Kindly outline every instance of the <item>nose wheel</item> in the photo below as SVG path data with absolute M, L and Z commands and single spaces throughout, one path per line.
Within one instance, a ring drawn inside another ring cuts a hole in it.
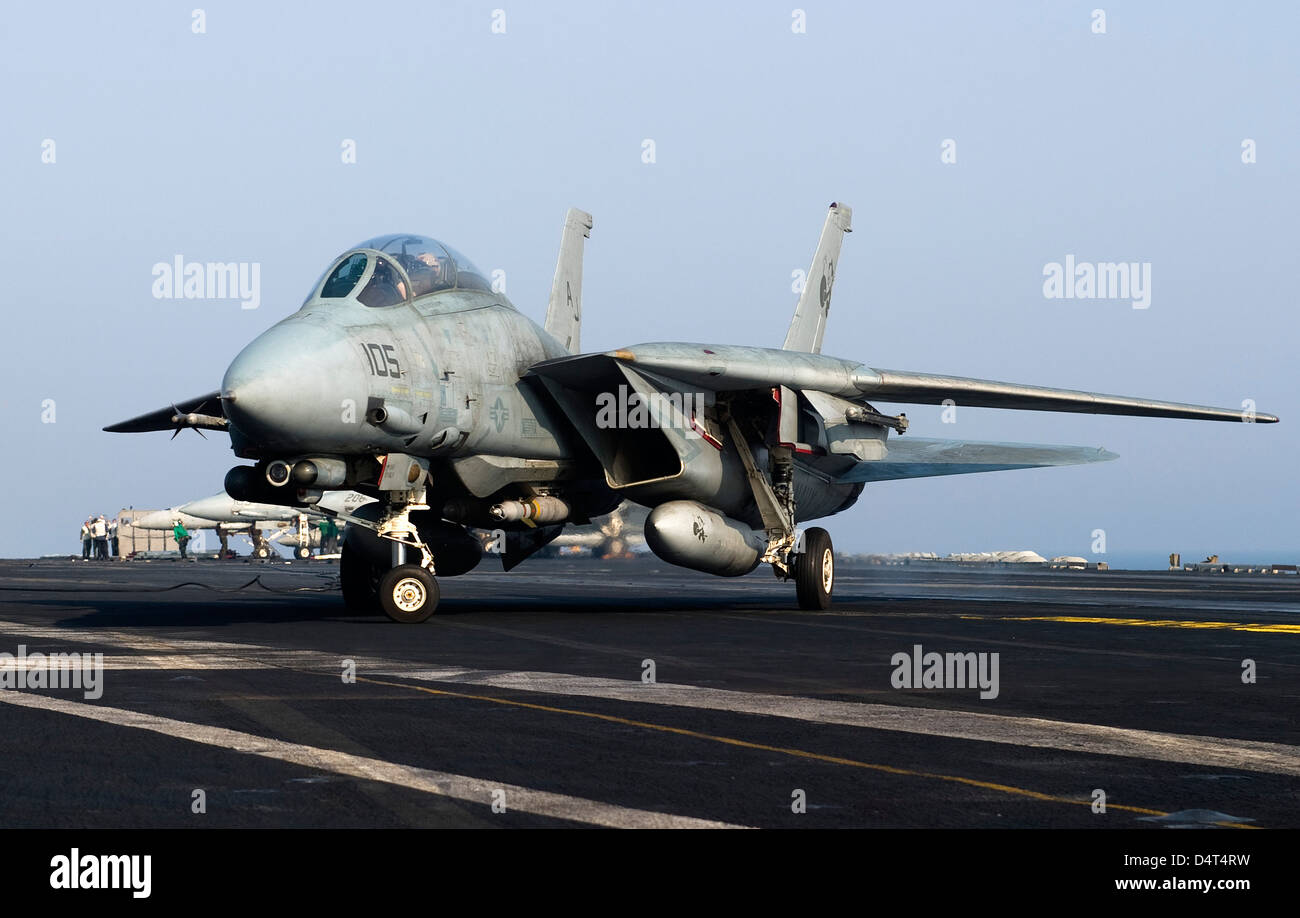
M 415 487 L 411 490 L 386 491 L 386 499 L 376 533 L 382 539 L 387 541 L 391 552 L 391 567 L 380 576 L 377 586 L 379 606 L 390 619 L 398 623 L 413 624 L 426 621 L 437 608 L 440 592 L 434 576 L 435 567 L 433 555 L 410 516 L 413 510 L 428 510 L 423 482 L 427 469 L 421 465 L 411 465 L 404 480 Z M 408 558 L 418 552 L 419 564 L 408 563 Z M 380 486 L 383 490 L 384 480 L 381 474 Z
M 796 558 L 794 569 L 799 607 L 806 610 L 825 610 L 830 608 L 834 581 L 834 554 L 830 534 L 822 528 L 809 528 L 804 535 L 804 550 Z
M 380 578 L 378 596 L 381 607 L 387 616 L 395 622 L 412 624 L 424 622 L 434 613 L 439 602 L 440 592 L 434 576 L 420 565 L 403 564 L 389 570 Z

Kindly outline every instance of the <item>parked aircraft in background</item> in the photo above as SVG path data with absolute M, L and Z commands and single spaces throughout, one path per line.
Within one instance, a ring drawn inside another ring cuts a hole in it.
M 334 515 L 374 502 L 374 498 L 348 491 L 334 491 L 324 498 L 319 508 L 307 509 L 237 500 L 224 493 L 218 494 L 140 516 L 131 522 L 132 528 L 170 531 L 178 521 L 189 531 L 212 529 L 218 534 L 223 555 L 228 549 L 228 535 L 233 534 L 247 534 L 252 542 L 254 557 L 267 558 L 273 554 L 270 541 L 293 545 L 295 557 L 303 559 L 309 556 L 311 546 L 319 544 L 319 534 L 311 541 L 312 521 L 320 519 L 328 511 Z M 268 541 L 265 531 L 277 530 L 277 534 Z M 289 542 L 285 538 L 291 529 L 293 534 Z

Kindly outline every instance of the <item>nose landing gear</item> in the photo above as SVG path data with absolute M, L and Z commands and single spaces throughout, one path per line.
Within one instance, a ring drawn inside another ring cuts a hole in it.
M 429 548 L 410 519 L 411 511 L 427 509 L 424 488 L 417 490 L 392 492 L 378 527 L 378 535 L 391 543 L 392 568 L 380 576 L 378 584 L 378 602 L 385 614 L 396 623 L 412 624 L 424 622 L 434 613 L 439 602 L 440 592 L 435 577 L 434 559 Z M 419 564 L 407 563 L 407 549 L 416 549 L 420 554 Z

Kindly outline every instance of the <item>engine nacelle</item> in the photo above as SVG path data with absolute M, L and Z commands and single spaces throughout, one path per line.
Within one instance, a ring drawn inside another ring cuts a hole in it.
M 668 563 L 721 576 L 740 576 L 750 572 L 757 566 L 766 548 L 766 535 L 695 501 L 673 501 L 657 506 L 647 517 L 644 528 L 645 542 L 657 556 Z

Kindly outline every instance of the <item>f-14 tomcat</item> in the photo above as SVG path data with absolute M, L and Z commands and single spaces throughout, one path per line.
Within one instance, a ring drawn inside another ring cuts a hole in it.
M 336 515 L 373 500 L 348 490 L 326 492 L 315 506 L 299 508 L 276 504 L 254 503 L 233 499 L 224 493 L 194 500 L 181 505 L 137 516 L 129 523 L 134 529 L 171 531 L 178 521 L 189 531 L 211 529 L 217 533 L 223 556 L 228 549 L 228 534 L 245 532 L 253 544 L 253 555 L 259 559 L 273 556 L 269 541 L 284 542 L 288 532 L 296 543 L 294 554 L 300 560 L 310 556 L 309 546 L 319 543 L 319 533 L 312 524 L 331 511 Z M 264 536 L 264 530 L 280 530 L 269 540 Z
M 507 571 L 556 537 L 567 523 L 584 523 L 628 500 L 647 507 L 646 544 L 666 562 L 723 576 L 739 576 L 767 563 L 782 580 L 794 580 L 800 608 L 828 609 L 834 586 L 834 552 L 827 531 L 802 524 L 848 510 L 873 481 L 1087 463 L 1117 458 L 1096 448 L 903 438 L 908 419 L 879 411 L 871 402 L 965 406 L 1266 423 L 1277 418 L 1234 410 L 871 367 L 820 353 L 843 234 L 851 230 L 851 208 L 832 204 L 782 349 L 678 342 L 641 344 L 603 353 L 580 354 L 582 253 L 593 221 L 579 209 L 567 212 L 544 328 L 519 312 L 468 259 L 435 239 L 402 233 L 367 240 L 331 262 L 300 309 L 253 340 L 231 363 L 218 390 L 104 429 L 111 431 L 225 429 L 237 457 L 254 462 L 230 469 L 224 487 L 234 499 L 316 508 L 327 490 L 352 489 L 378 501 L 336 513 L 349 522 L 341 563 L 342 591 L 351 609 L 381 609 L 396 622 L 424 622 L 439 603 L 438 577 L 466 573 L 480 561 L 484 548 L 466 529 L 491 529 Z

